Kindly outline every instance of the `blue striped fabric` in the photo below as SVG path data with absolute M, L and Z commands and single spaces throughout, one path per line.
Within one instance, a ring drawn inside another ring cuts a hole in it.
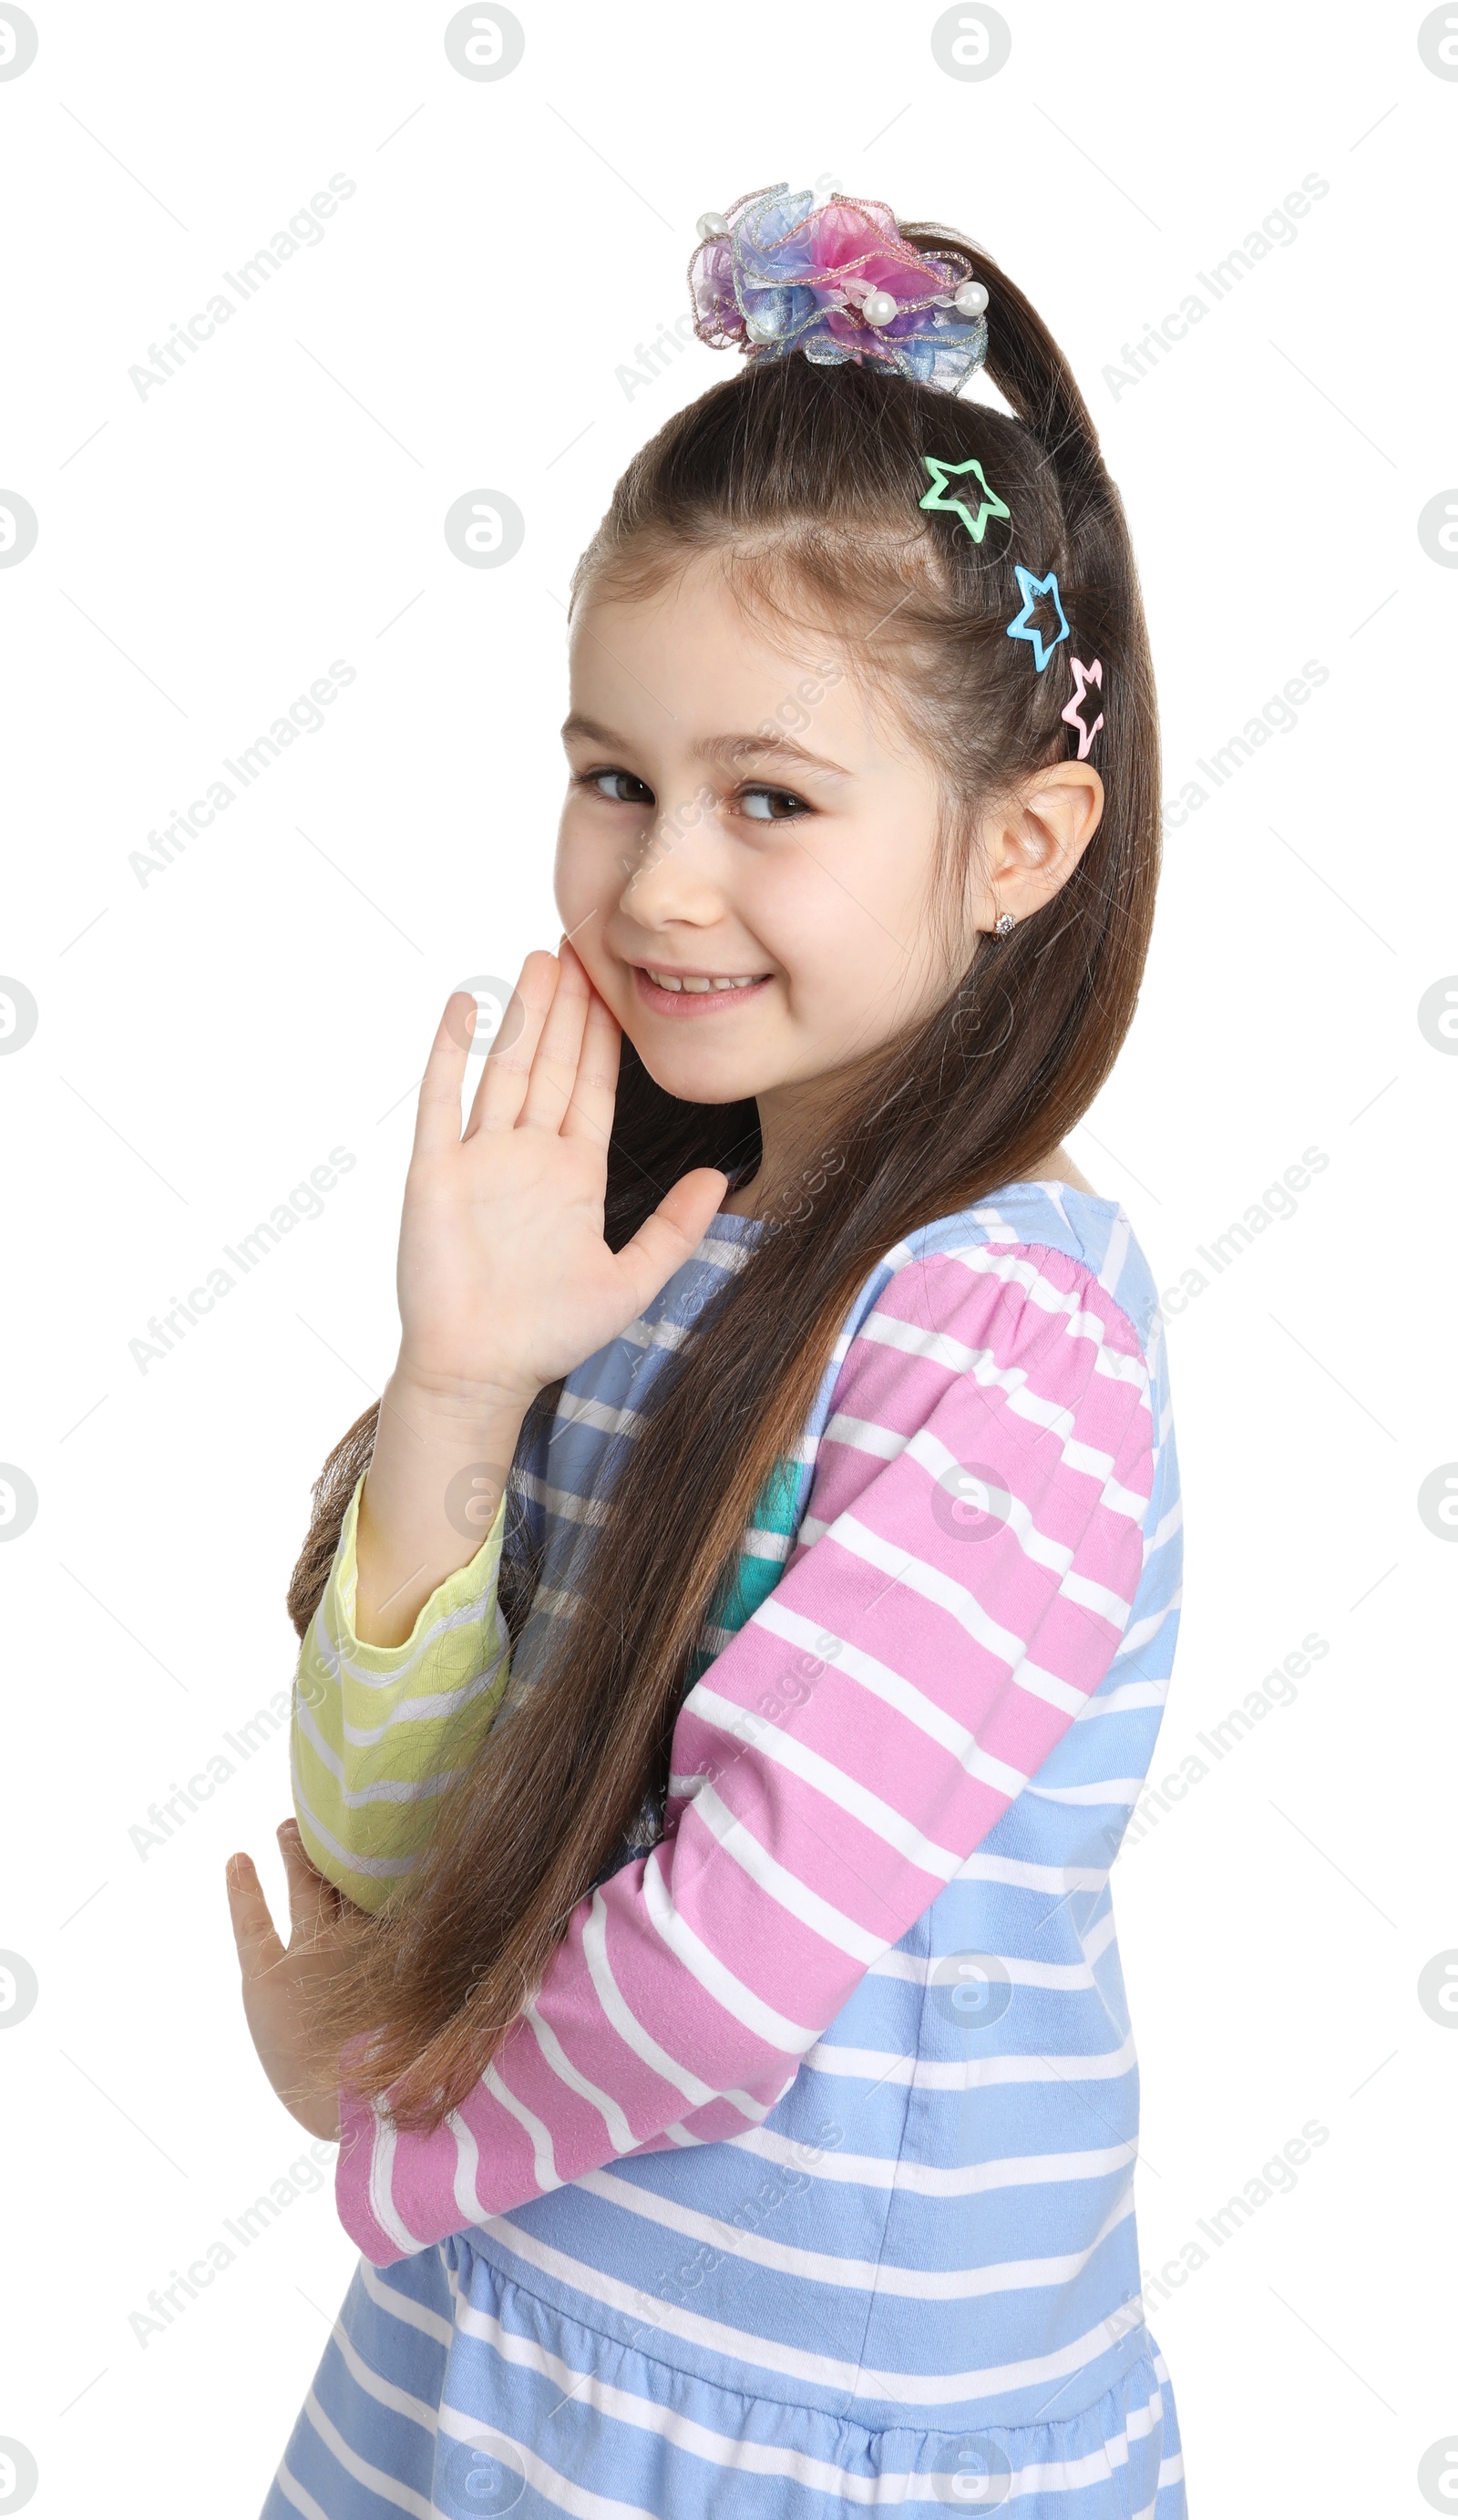
M 1148 1268 L 1118 1204 L 1044 1182 L 1019 1185 L 912 1238 L 867 1281 L 825 1376 L 796 1462 L 770 1486 L 721 1618 L 732 1630 L 773 1585 L 803 1517 L 839 1366 L 857 1327 L 906 1257 L 982 1241 L 1056 1249 L 1086 1269 L 1134 1325 L 1148 1367 L 1157 1444 L 1141 1578 L 1124 1642 L 1105 1679 L 1036 1777 L 909 1933 L 871 1968 L 763 2124 L 731 2141 L 632 2156 L 383 2271 L 362 2264 L 266 2504 L 265 2520 L 385 2520 L 385 2514 L 571 2513 L 583 2520 L 823 2520 L 840 2506 L 1009 2509 L 1021 2520 L 1183 2520 L 1185 2504 L 1175 2412 L 1163 2364 L 1143 2318 L 1131 2189 L 1137 2143 L 1137 2075 L 1110 1901 L 1108 1871 L 1156 1745 L 1177 1628 L 1181 1547 L 1178 1478 L 1159 1311 Z M 570 1376 L 542 1458 L 519 1466 L 545 1554 L 541 1617 L 551 1618 L 581 1516 L 624 1419 L 756 1229 L 727 1216 L 632 1331 Z

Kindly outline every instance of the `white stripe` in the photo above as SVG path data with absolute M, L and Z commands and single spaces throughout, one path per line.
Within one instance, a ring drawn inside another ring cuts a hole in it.
M 573 2183 L 615 2207 L 730 2256 L 795 2279 L 920 2301 L 957 2301 L 1070 2283 L 1083 2271 L 1104 2241 L 1133 2211 L 1132 2189 L 1127 2186 L 1088 2245 L 1075 2253 L 946 2271 L 892 2264 L 882 2259 L 861 2259 L 792 2246 L 676 2202 L 615 2174 L 604 2172 L 586 2175 Z
M 1016 1685 L 1072 1714 L 1079 1712 L 1088 1694 L 1030 1660 L 1027 1641 L 992 1618 L 974 1594 L 939 1566 L 874 1532 L 848 1509 L 833 1522 L 829 1536 L 852 1555 L 888 1574 L 906 1589 L 950 1613 L 976 1642 L 1008 1666 Z M 1056 1596 L 1097 1612 L 1122 1634 L 1131 1605 L 1118 1596 L 1071 1572 L 1061 1579 Z M 1038 1615 L 1046 1617 L 1048 1603 Z
M 413 2520 L 439 2520 L 428 2500 L 357 2454 L 325 2412 L 311 2389 L 303 2409 L 314 2430 L 345 2473 L 398 2509 L 411 2514 Z
M 1176 1500 L 1161 1519 L 1149 1543 L 1149 1554 L 1165 1546 L 1177 1530 L 1182 1527 L 1184 1517 L 1182 1501 Z
M 1058 1542 L 1039 1531 L 1026 1503 L 1005 1490 L 1008 1502 L 1007 1528 L 1012 1532 L 1029 1558 L 1062 1577 L 1073 1563 L 1075 1551 L 1069 1544 Z M 937 1483 L 945 1482 L 949 1474 L 961 1471 L 960 1458 L 925 1425 L 912 1435 L 905 1449 Z M 950 1500 L 954 1491 L 945 1491 Z
M 456 2162 L 453 2177 L 453 2191 L 457 2209 L 466 2226 L 478 2225 L 482 2217 L 482 2208 L 476 2183 L 479 2150 L 472 2131 L 458 2109 L 452 2109 L 444 2121 L 456 2143 Z
M 1111 1904 L 1099 1919 L 1088 1926 L 1080 1937 L 1084 1956 L 1090 1963 L 1098 1959 L 1115 1941 L 1116 1933 L 1114 1912 Z
M 558 1420 L 581 1425 L 605 1434 L 635 1437 L 643 1423 L 643 1414 L 629 1407 L 612 1407 L 595 1398 L 577 1396 L 564 1388 L 558 1401 L 555 1416 Z
M 983 2399 L 1077 2372 L 1110 2349 L 1109 2326 L 1117 2312 L 1055 2352 L 1007 2364 L 945 2373 L 876 2369 L 805 2351 L 781 2339 L 756 2335 L 660 2299 L 546 2245 L 522 2227 L 501 2217 L 489 2228 L 517 2258 L 583 2292 L 603 2306 L 750 2366 L 850 2394 L 852 2400 L 886 2400 L 902 2406 L 937 2406 Z
M 303 1699 L 296 1699 L 293 1711 L 295 1725 L 313 1753 L 340 1786 L 340 1801 L 345 1809 L 356 1809 L 379 1802 L 411 1803 L 440 1794 L 460 1775 L 460 1769 L 437 1772 L 420 1778 L 378 1778 L 368 1786 L 350 1788 L 345 1783 L 345 1764 L 321 1735 L 311 1709 Z M 380 1729 L 382 1733 L 394 1728 L 389 1725 Z
M 850 2187 L 899 2187 L 920 2197 L 960 2197 L 977 2194 L 977 2161 L 943 2170 L 929 2162 L 907 2162 L 892 2152 L 826 2152 L 774 2133 L 773 2127 L 750 2127 L 747 2133 L 729 2137 L 734 2152 L 752 2152 L 781 2170 L 797 2170 L 808 2178 Z M 1045 2056 L 990 2056 L 984 2064 L 1033 2064 L 1046 2067 L 1042 2074 L 978 2074 L 975 2068 L 965 2086 L 1005 2082 L 1073 2082 L 1086 2077 L 1091 2064 L 1117 2066 L 1122 2075 L 1134 2070 L 1133 2042 L 1127 2039 L 1115 2056 L 1071 2056 L 1067 2063 L 1082 2067 L 1082 2075 L 1048 2071 Z M 908 2074 L 889 2075 L 885 2082 L 912 2082 Z M 811 2151 L 821 2155 L 811 2161 Z
M 606 2020 L 632 2053 L 696 2106 L 708 2105 L 716 2096 L 711 2088 L 658 2045 L 637 2019 L 618 1989 L 608 1960 L 605 1938 L 606 1911 L 600 1890 L 594 1892 L 592 1912 L 584 1930 L 584 1954 L 596 1995 Z
M 522 1472 L 519 1485 L 533 1502 L 544 1508 L 557 1523 L 600 1526 L 606 1521 L 606 1504 L 589 1495 L 580 1495 L 577 1491 L 550 1485 L 536 1473 Z
M 745 1266 L 750 1246 L 729 1236 L 715 1233 L 712 1226 L 696 1248 L 694 1256 L 727 1273 L 736 1274 Z
M 750 1624 L 810 1650 L 818 1659 L 827 1660 L 951 1753 L 967 1773 L 1014 1800 L 1028 1780 L 1022 1772 L 982 1751 L 972 1733 L 910 1681 L 860 1647 L 826 1630 L 822 1624 L 793 1611 L 772 1594 L 753 1614 Z M 691 1693 L 692 1710 L 698 1712 L 702 1688 Z
M 358 2387 L 383 2407 L 415 2423 L 433 2436 L 436 2430 L 438 2407 L 417 2397 L 376 2371 L 359 2353 L 344 2327 L 342 2318 L 334 2325 L 331 2340 Z
M 1137 1799 L 1149 1789 L 1147 1776 L 1117 1778 L 1064 1786 L 1031 1783 L 1027 1791 L 1038 1799 L 1071 1807 L 1094 1807 L 1105 1806 L 1131 1807 Z
M 1026 1654 L 1011 1675 L 1013 1685 L 1026 1693 L 1076 1719 L 1085 1711 L 1088 1700 L 1082 1691 L 1044 1668 L 1032 1662 Z M 1069 1578 L 1059 1591 L 1070 1595 L 1075 1578 Z
M 440 2432 L 466 2443 L 480 2443 L 495 2467 L 506 2466 L 497 2445 L 507 2440 L 525 2481 L 535 2495 L 578 2520 L 654 2520 L 645 2508 L 596 2492 L 563 2476 L 524 2443 L 498 2431 L 490 2422 L 445 2405 L 441 2408 Z
M 944 1332 L 928 1332 L 875 1315 L 864 1325 L 864 1334 L 905 1354 L 931 1355 L 981 1388 L 998 1391 L 1010 1416 L 1024 1420 L 1059 1440 L 1063 1465 L 1086 1471 L 1108 1487 L 1110 1498 L 1142 1528 L 1150 1500 L 1133 1494 L 1115 1481 L 1113 1457 L 1074 1436 L 1074 1412 L 1069 1403 L 1035 1393 L 1025 1369 L 996 1367 L 989 1350 L 966 1348 Z M 1093 1359 L 1095 1372 L 1120 1382 L 1136 1381 L 1141 1387 L 1141 1405 L 1148 1411 L 1147 1375 L 1141 1360 L 1122 1359 L 1100 1348 Z
M 442 1722 L 453 1718 L 494 1685 L 507 1649 L 503 1642 L 502 1649 L 459 1687 L 398 1700 L 379 1726 L 358 1725 L 346 1717 L 343 1723 L 343 1737 L 351 1747 L 372 1748 L 386 1739 L 400 1722 Z
M 1181 1609 L 1183 1601 L 1183 1585 L 1175 1585 L 1159 1607 L 1137 1622 L 1131 1624 L 1126 1635 L 1121 1651 L 1121 1659 L 1135 1657 Z
M 818 1935 L 855 1959 L 873 1964 L 886 1949 L 884 1937 L 877 1937 L 841 1912 L 769 1854 L 742 1820 L 725 1804 L 712 1783 L 704 1781 L 692 1797 L 695 1814 L 726 1852 L 757 1886 Z
M 487 2066 L 481 2081 L 489 2092 L 529 2136 L 533 2148 L 533 2173 L 539 2191 L 546 2193 L 564 2184 L 555 2167 L 551 2131 L 508 2087 L 494 2062 Z
M 1104 1260 L 1098 1274 L 1098 1282 L 1117 1302 L 1117 1284 L 1122 1275 L 1131 1239 L 1131 1226 L 1121 1205 L 1116 1212 Z
M 1090 1970 L 1085 1964 L 1039 1961 L 999 1953 L 993 1956 L 1011 1984 L 1062 1991 L 1087 1990 L 1095 1984 Z M 917 1955 L 888 1949 L 872 1973 L 928 1986 L 934 1985 L 934 1972 L 948 1956 L 945 1952 Z M 1072 1885 L 1064 1883 L 1066 1894 Z
M 1085 1701 L 1079 1711 L 1079 1720 L 1083 1720 L 1152 1708 L 1163 1708 L 1167 1701 L 1169 1681 L 1125 1682 L 1105 1695 L 1101 1690 Z M 1125 1651 L 1132 1645 L 1132 1631 L 1126 1633 Z
M 1100 1315 L 1085 1308 L 1081 1291 L 1056 1289 L 1031 1262 L 989 1251 L 986 1245 L 974 1245 L 937 1255 L 959 1262 L 974 1276 L 989 1276 L 1021 1285 L 1028 1300 L 1054 1319 L 1061 1317 L 1067 1335 L 1087 1340 L 1093 1345 L 1092 1370 L 1107 1378 L 1131 1383 L 1147 1395 L 1149 1376 L 1142 1355 L 1129 1356 L 1106 1344 L 1106 1328 Z M 991 1346 L 970 1347 L 947 1331 L 923 1328 L 876 1310 L 862 1325 L 862 1335 L 904 1352 L 948 1365 L 952 1371 L 1003 1386 L 1012 1397 L 1028 1381 L 1024 1368 L 998 1368 Z
M 961 2162 L 952 2170 L 938 2170 L 927 2162 L 879 2160 L 879 2154 L 825 2154 L 838 2165 L 830 2178 L 844 2175 L 855 2187 L 906 2187 L 912 2194 L 933 2197 L 979 2197 L 998 2194 L 1006 2187 L 1056 2187 L 1065 2180 L 1106 2180 L 1119 2170 L 1131 2170 L 1139 2149 L 1132 2139 L 1125 2144 L 1096 2144 L 1085 2152 L 1013 2152 L 992 2162 Z M 756 2135 L 768 2135 L 768 2127 L 756 2127 Z M 740 2135 L 734 2141 L 744 2145 L 749 2138 Z
M 463 1627 L 479 1624 L 494 1594 L 494 1574 L 480 1595 L 435 1620 L 413 1648 L 362 1647 L 350 1631 L 354 1651 L 370 1650 L 387 1661 L 390 1667 L 380 1671 L 358 1664 L 329 1630 L 324 1612 L 331 1601 L 331 1589 L 326 1588 L 311 1631 L 326 1674 L 337 1682 L 343 1675 L 367 1687 L 396 1687 L 446 1637 Z M 351 1607 L 335 1598 L 338 1606 L 347 1618 Z
M 798 2057 L 814 2043 L 817 2030 L 797 2023 L 767 2003 L 712 1951 L 679 1912 L 661 1867 L 661 1848 L 655 1847 L 643 1865 L 642 1899 L 649 1919 L 671 1954 L 716 2002 L 765 2044 Z
M 1073 1568 L 1058 1586 L 1061 1598 L 1092 1611 L 1112 1624 L 1123 1639 L 1133 1607 L 1131 1599 Z M 1106 1485 L 1099 1503 L 1107 1505 L 1111 1502 L 1111 1489 Z M 1142 1501 L 1134 1499 L 1135 1507 Z
M 959 1868 L 958 1879 L 981 1880 L 1038 1893 L 1045 1892 L 1061 1902 L 1070 1892 L 1097 1892 L 1108 1878 L 1108 1867 L 1040 1865 L 1022 1860 L 985 1854 L 978 1850 Z
M 860 1521 L 849 1509 L 837 1517 L 828 1536 L 850 1555 L 886 1573 L 906 1589 L 950 1613 L 975 1642 L 1007 1666 L 1016 1678 L 1027 1651 L 1025 1640 L 994 1620 L 983 1608 L 973 1593 L 932 1563 L 916 1556 L 901 1543 L 889 1541 Z M 1078 1692 L 1079 1704 L 1086 1692 Z
M 415 2255 L 422 2243 L 403 2221 L 396 2207 L 392 2187 L 392 2175 L 396 2144 L 396 2131 L 392 2122 L 372 2108 L 368 2190 L 368 2203 L 374 2220 L 396 2249 L 405 2255 Z
M 330 2520 L 330 2516 L 290 2472 L 285 2458 L 280 2463 L 274 2480 L 287 2500 L 303 2516 L 303 2520 Z
M 821 2041 L 804 2060 L 807 2071 L 907 2088 L 965 2092 L 987 2088 L 1031 2084 L 1072 2084 L 1087 2081 L 1120 2079 L 1134 2069 L 1137 2061 L 1131 2035 L 1114 2051 L 1092 2054 L 1059 2051 L 1056 2055 L 1009 2054 L 940 2060 Z
M 363 2289 L 376 2307 L 449 2349 L 454 2340 L 454 2328 L 451 2321 L 398 2288 L 367 2259 L 362 2257 L 356 2272 Z
M 373 1878 L 391 1879 L 405 1875 L 415 1868 L 416 1857 L 371 1858 L 341 1844 L 315 1814 L 304 1793 L 295 1749 L 291 1744 L 291 1766 L 295 1814 L 301 1825 L 309 1831 L 343 1873 Z
M 601 2116 L 615 2154 L 635 2150 L 640 2140 L 616 2099 L 582 2074 L 563 2048 L 554 2031 L 539 2012 L 535 1999 L 525 2006 L 525 2014 L 544 2058 L 552 2072 L 573 2092 L 590 2102 Z
M 906 1437 L 874 1419 L 854 1417 L 837 1411 L 827 1419 L 821 1441 L 838 1443 L 887 1462 L 897 1459 L 906 1446 Z
M 890 1805 L 833 1764 L 769 1721 L 757 1719 L 753 1749 L 808 1783 L 928 1874 L 945 1881 L 952 1878 L 962 1859 L 937 1844 Z M 717 1728 L 730 1732 L 746 1712 L 700 1682 L 690 1693 L 694 1712 Z
M 677 1350 L 683 1346 L 686 1333 L 683 1327 L 664 1320 L 651 1327 L 641 1317 L 626 1327 L 619 1335 L 622 1340 L 644 1350 L 659 1348 Z
M 1067 1291 L 1054 1287 L 1033 1261 L 1014 1259 L 1010 1254 L 989 1251 L 986 1246 L 969 1243 L 948 1253 L 975 1275 L 993 1275 L 1005 1283 L 1019 1282 L 1032 1302 L 1052 1316 L 1064 1315 L 1071 1334 L 1092 1339 L 1097 1347 L 1096 1370 L 1147 1388 L 1149 1377 L 1141 1355 L 1129 1356 L 1105 1345 L 1106 1328 L 1099 1314 L 1086 1310 L 1080 1289 Z M 1115 1296 L 1119 1311 L 1128 1317 Z

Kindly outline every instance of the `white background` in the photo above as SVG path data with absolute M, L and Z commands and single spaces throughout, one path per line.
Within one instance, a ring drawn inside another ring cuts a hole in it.
M 552 939 L 566 576 L 630 452 L 728 364 L 693 341 L 646 384 L 618 375 L 683 308 L 695 215 L 762 183 L 828 179 L 980 237 L 1035 298 L 1082 380 L 1132 518 L 1161 680 L 1169 797 L 1311 658 L 1329 679 L 1170 839 L 1140 1014 L 1114 1078 L 1071 1147 L 1099 1191 L 1123 1196 L 1162 1286 L 1208 1278 L 1168 1329 L 1188 1519 L 1188 1602 L 1156 1777 L 1312 1631 L 1331 1648 L 1280 1707 L 1124 1857 L 1115 1889 L 1143 2070 L 1142 2257 L 1157 2270 L 1310 2118 L 1330 2134 L 1299 2178 L 1151 2315 L 1177 2389 L 1195 2514 L 1421 2514 L 1420 2457 L 1457 2428 L 1449 2160 L 1458 2037 L 1418 2003 L 1419 1969 L 1458 1942 L 1452 1841 L 1452 1552 L 1417 1512 L 1420 1483 L 1457 1452 L 1450 1328 L 1452 1061 L 1419 1030 L 1418 1001 L 1457 967 L 1446 755 L 1456 574 L 1420 546 L 1419 512 L 1458 477 L 1449 350 L 1455 84 L 1425 68 L 1406 7 L 1006 5 L 1012 57 L 994 79 L 954 80 L 931 53 L 932 8 L 742 2 L 734 9 L 522 3 L 525 58 L 496 83 L 452 68 L 442 7 L 41 7 L 37 60 L 0 90 L 7 357 L 0 478 L 37 513 L 36 549 L 0 577 L 9 852 L 2 968 L 38 1002 L 35 1038 L 0 1062 L 10 1195 L 2 1456 L 35 1482 L 38 1516 L 0 1555 L 8 1644 L 1 1943 L 36 1971 L 39 2001 L 1 2037 L 8 2287 L 0 2426 L 39 2461 L 36 2512 L 256 2513 L 352 2263 L 322 2184 L 144 2343 L 128 2319 L 308 2148 L 256 2071 L 239 2009 L 221 1869 L 235 1845 L 266 1858 L 289 1798 L 282 1732 L 144 1861 L 128 1833 L 292 1675 L 283 1597 L 319 1462 L 390 1364 L 393 1244 L 415 1077 L 445 991 Z M 180 1345 L 140 1372 L 128 1344 L 338 1145 L 354 1170 Z M 206 833 L 144 884 L 129 857 L 337 659 L 356 680 Z M 140 396 L 127 373 L 337 172 L 355 194 L 167 383 Z M 1102 372 L 1310 174 L 1329 191 L 1152 374 L 1120 387 Z M 508 565 L 464 567 L 443 539 L 446 508 L 477 486 L 508 493 L 527 530 Z M 1327 1169 L 1218 1277 L 1195 1256 L 1314 1145 Z

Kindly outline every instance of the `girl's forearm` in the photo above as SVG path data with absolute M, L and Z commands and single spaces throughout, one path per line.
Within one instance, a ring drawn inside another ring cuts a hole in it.
M 508 1390 L 455 1394 L 420 1386 L 398 1368 L 383 1391 L 375 1452 L 359 1505 L 355 1630 L 360 1642 L 390 1648 L 408 1641 L 420 1608 L 439 1585 L 475 1555 L 492 1525 L 531 1395 Z

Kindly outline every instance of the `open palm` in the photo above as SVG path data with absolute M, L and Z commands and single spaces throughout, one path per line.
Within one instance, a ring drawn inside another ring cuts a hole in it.
M 487 1057 L 464 1132 L 460 1120 L 462 1085 L 473 1028 L 474 1003 L 462 992 L 449 1001 L 423 1075 L 404 1204 L 398 1275 L 403 1369 L 415 1387 L 454 1394 L 489 1391 L 530 1396 L 582 1363 L 634 1320 L 700 1241 L 726 1192 L 724 1173 L 700 1167 L 673 1185 L 628 1244 L 614 1254 L 603 1238 L 607 1160 L 620 1055 L 621 1029 L 565 939 L 558 957 L 537 951 L 527 957 L 506 1020 Z

